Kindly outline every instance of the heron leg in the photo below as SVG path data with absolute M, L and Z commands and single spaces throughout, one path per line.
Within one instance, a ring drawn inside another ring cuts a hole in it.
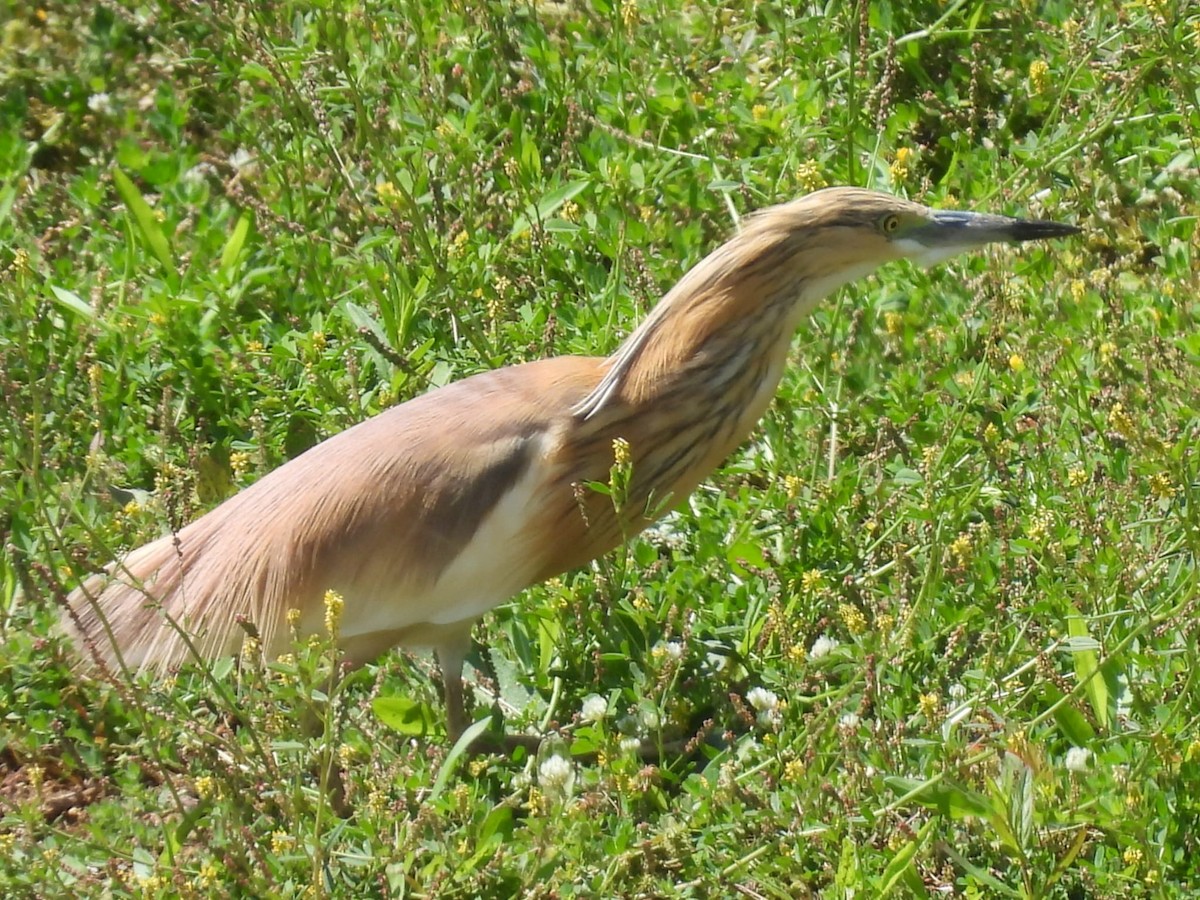
M 462 674 L 464 661 L 470 648 L 470 625 L 462 632 L 448 637 L 437 646 L 436 653 L 442 674 L 444 699 L 447 716 L 447 730 L 451 743 L 456 742 L 468 725 L 464 705 L 464 696 Z

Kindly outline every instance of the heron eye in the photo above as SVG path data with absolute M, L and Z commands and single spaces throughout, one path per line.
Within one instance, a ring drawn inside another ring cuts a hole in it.
M 898 216 L 894 214 L 887 214 L 881 221 L 880 227 L 883 234 L 890 235 L 896 231 L 900 224 L 900 220 Z

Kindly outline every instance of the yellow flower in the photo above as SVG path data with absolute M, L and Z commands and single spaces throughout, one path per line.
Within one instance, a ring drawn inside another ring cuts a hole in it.
M 819 165 L 815 161 L 809 160 L 800 164 L 797 170 L 796 177 L 799 184 L 805 191 L 811 192 L 827 186 L 827 181 L 823 176 Z
M 324 620 L 325 628 L 330 637 L 336 637 L 340 627 L 340 623 L 344 607 L 344 599 L 341 594 L 333 590 L 327 590 L 324 595 L 324 603 L 325 613 Z
M 957 565 L 961 567 L 966 565 L 969 561 L 972 553 L 973 543 L 970 534 L 963 532 L 950 544 L 949 551 L 954 557 Z
M 1019 374 L 1025 370 L 1025 363 L 1022 357 L 1018 353 L 1013 353 L 1009 359 L 1009 366 L 1012 371 Z
M 892 336 L 898 336 L 903 332 L 904 324 L 904 319 L 901 314 L 893 311 L 887 311 L 884 316 L 885 331 Z
M 766 117 L 768 112 L 768 107 L 763 104 L 757 104 L 752 109 L 752 116 L 756 121 L 760 121 Z
M 272 833 L 271 840 L 271 848 L 273 853 L 277 854 L 281 854 L 287 851 L 294 845 L 295 841 L 294 837 L 286 831 L 281 830 L 277 830 Z
M 612 443 L 614 458 L 614 465 L 621 467 L 628 467 L 631 463 L 630 444 L 624 437 L 618 437 L 613 439 Z
M 1045 61 L 1040 59 L 1032 62 L 1029 67 L 1028 76 L 1031 94 L 1038 95 L 1044 93 L 1049 85 L 1049 66 Z
M 1067 479 L 1070 486 L 1074 488 L 1079 488 L 1087 484 L 1090 478 L 1088 471 L 1083 465 L 1077 465 L 1068 470 Z
M 785 764 L 784 771 L 785 778 L 789 781 L 798 781 L 805 775 L 806 767 L 803 761 L 799 759 L 791 759 Z
M 622 22 L 627 29 L 632 29 L 637 25 L 639 18 L 639 9 L 636 0 L 623 0 L 620 6 L 620 13 Z
M 1151 494 L 1157 499 L 1170 499 L 1175 495 L 1176 489 L 1169 476 L 1164 473 L 1160 472 L 1151 476 L 1149 480 L 1149 486 Z
M 1108 415 L 1108 424 L 1111 429 L 1128 440 L 1132 440 L 1136 434 L 1134 423 L 1121 402 L 1113 403 Z
M 929 720 L 935 719 L 941 707 L 941 701 L 939 697 L 936 693 L 931 692 L 921 694 L 918 701 L 919 710 L 924 717 Z
M 394 206 L 399 205 L 402 199 L 401 193 L 392 182 L 386 181 L 376 185 L 376 193 L 382 203 L 388 206 Z
M 838 607 L 839 616 L 842 620 L 850 634 L 857 636 L 863 634 L 867 629 L 868 625 L 866 617 L 861 610 L 849 603 L 842 603 Z
M 801 584 L 804 591 L 808 593 L 815 593 L 823 586 L 824 578 L 822 571 L 818 569 L 809 569 L 802 574 L 801 579 Z
M 889 168 L 890 177 L 893 182 L 901 182 L 908 178 L 915 155 L 912 149 L 905 147 L 901 147 L 896 151 L 895 156 Z

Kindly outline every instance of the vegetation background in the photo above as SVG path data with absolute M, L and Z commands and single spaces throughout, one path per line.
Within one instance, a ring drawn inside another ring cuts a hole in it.
M 1200 895 L 1200 516 L 1198 276 L 1200 9 L 1167 0 L 1095 4 L 985 0 L 844 3 L 275 0 L 251 3 L 7 2 L 0 37 L 0 654 L 0 893 L 7 897 L 804 897 L 1172 897 Z M 871 185 L 935 205 L 1050 217 L 1085 225 L 1085 237 L 964 258 L 928 273 L 899 264 L 829 300 L 801 331 L 777 402 L 751 439 L 674 517 L 596 566 L 533 589 L 487 618 L 478 631 L 476 715 L 556 734 L 535 754 L 467 756 L 447 745 L 429 660 L 400 652 L 347 676 L 321 639 L 280 660 L 229 662 L 164 681 L 73 677 L 51 624 L 64 591 L 118 552 L 185 522 L 318 440 L 397 402 L 478 371 L 553 354 L 610 352 L 673 282 L 756 208 L 829 184 Z M 663 752 L 643 759 L 638 738 Z

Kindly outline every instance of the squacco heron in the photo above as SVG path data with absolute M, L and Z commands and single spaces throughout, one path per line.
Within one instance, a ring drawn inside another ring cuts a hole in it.
M 823 296 L 893 259 L 929 264 L 993 242 L 1018 242 L 1076 234 L 1076 226 L 960 211 L 938 211 L 884 194 L 853 188 L 829 188 L 762 211 L 746 219 L 740 232 L 690 270 L 611 356 L 551 358 L 478 374 L 401 404 L 318 444 L 178 531 L 149 543 L 82 583 L 69 597 L 63 626 L 101 658 L 137 669 L 168 669 L 192 659 L 236 653 L 245 634 L 240 622 L 254 623 L 269 659 L 289 646 L 288 610 L 297 609 L 302 634 L 322 631 L 327 589 L 343 596 L 338 642 L 350 662 L 364 664 L 396 645 L 433 647 L 442 670 L 450 735 L 464 731 L 462 668 L 473 624 L 481 615 L 526 587 L 594 560 L 678 504 L 744 440 L 766 410 L 781 379 L 795 328 Z M 623 504 L 583 486 L 609 478 L 617 437 L 628 443 L 632 471 Z

